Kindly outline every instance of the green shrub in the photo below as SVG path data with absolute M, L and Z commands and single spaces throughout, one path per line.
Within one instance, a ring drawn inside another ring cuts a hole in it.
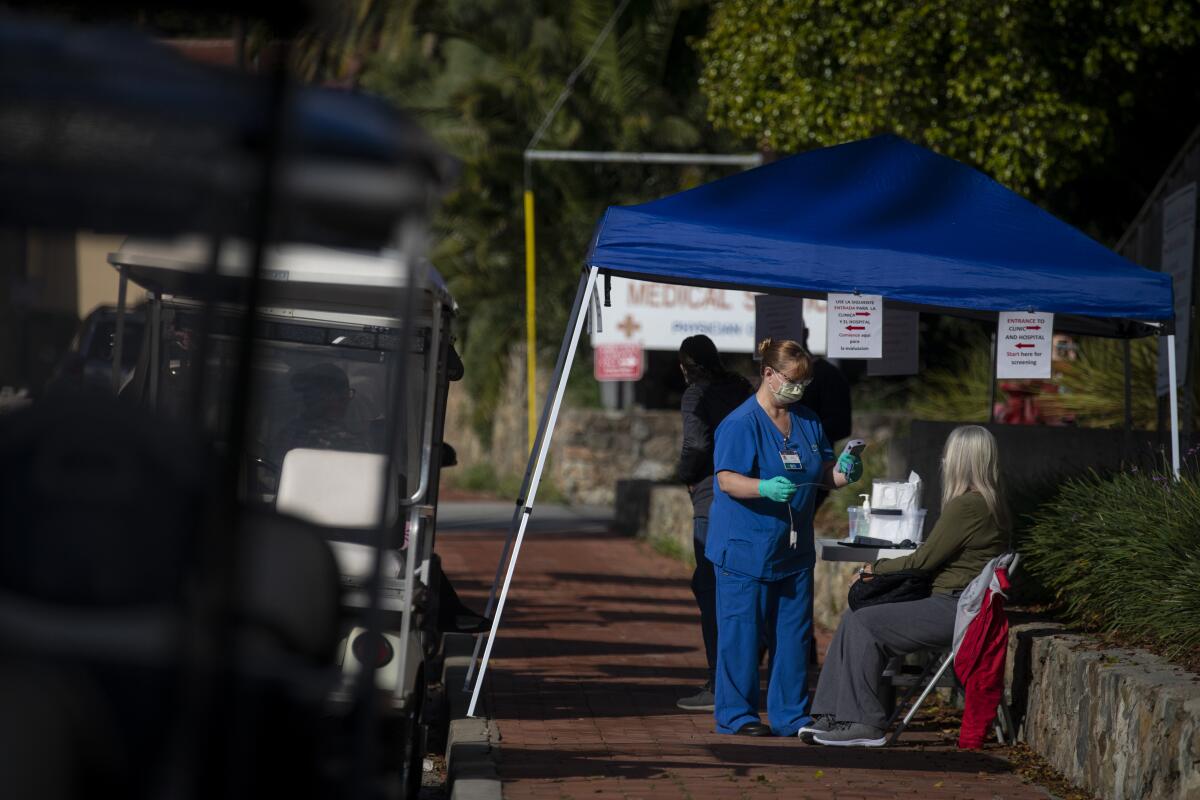
M 910 396 L 909 407 L 915 418 L 970 423 L 988 422 L 993 369 L 989 342 L 979 337 L 974 337 L 964 342 L 958 365 L 952 368 L 929 370 L 915 382 Z M 997 390 L 997 400 L 1003 399 L 1003 394 Z
M 1043 400 L 1044 407 L 1057 413 L 1074 415 L 1082 427 L 1121 427 L 1125 419 L 1124 388 L 1125 379 L 1124 342 L 1120 340 L 1092 337 L 1079 337 L 1077 361 L 1055 361 L 1056 381 L 1062 390 L 1061 394 Z M 1131 414 L 1134 428 L 1151 430 L 1158 427 L 1158 399 L 1156 393 L 1158 370 L 1158 351 L 1161 343 L 1152 338 L 1130 340 Z M 1199 391 L 1190 406 L 1195 412 L 1200 412 Z M 1193 413 L 1192 425 L 1200 423 L 1200 413 Z
M 446 487 L 492 495 L 499 499 L 513 500 L 518 496 L 524 476 L 523 472 L 500 475 L 492 465 L 485 463 L 477 463 L 466 467 L 460 471 L 456 470 L 448 474 L 444 480 Z M 537 502 L 560 504 L 569 502 L 565 495 L 545 470 L 537 494 Z
M 1029 571 L 1052 591 L 1070 621 L 1090 629 L 1145 643 L 1170 658 L 1194 659 L 1200 650 L 1200 486 L 1195 472 L 1176 482 L 1163 473 L 1132 470 L 1111 476 L 1068 480 L 1054 499 L 1038 511 L 1021 547 Z

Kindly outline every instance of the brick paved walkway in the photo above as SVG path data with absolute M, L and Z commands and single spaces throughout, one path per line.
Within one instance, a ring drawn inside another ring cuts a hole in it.
M 906 746 L 879 750 L 837 749 L 805 745 L 796 739 L 752 739 L 714 734 L 711 715 L 682 713 L 674 705 L 677 698 L 692 693 L 703 680 L 703 653 L 687 568 L 636 541 L 617 535 L 538 534 L 527 538 L 485 688 L 488 714 L 497 722 L 501 737 L 501 772 L 506 800 L 634 800 L 738 800 L 749 797 L 887 798 L 918 795 L 927 798 L 1045 798 L 1048 794 L 1011 773 L 999 747 L 976 754 L 956 752 L 938 723 L 917 724 Z M 440 536 L 438 547 L 445 568 L 462 595 L 482 610 L 503 540 L 495 533 L 463 532 Z

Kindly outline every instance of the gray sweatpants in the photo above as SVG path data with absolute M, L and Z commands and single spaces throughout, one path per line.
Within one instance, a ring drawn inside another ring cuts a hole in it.
M 880 698 L 881 675 L 889 658 L 928 649 L 948 650 L 952 643 L 958 597 L 944 594 L 935 594 L 928 598 L 909 602 L 876 605 L 845 613 L 829 647 L 822 667 L 812 708 L 813 715 L 831 714 L 839 721 L 856 722 L 882 729 L 886 727 L 888 715 Z

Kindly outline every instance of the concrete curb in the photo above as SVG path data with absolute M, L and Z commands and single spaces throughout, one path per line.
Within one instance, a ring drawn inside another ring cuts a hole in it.
M 443 679 L 450 711 L 450 721 L 446 751 L 447 765 L 447 795 L 450 800 L 502 800 L 502 788 L 497 766 L 499 758 L 499 733 L 491 719 L 485 718 L 467 718 L 466 713 L 471 695 L 462 689 L 474 645 L 474 637 L 466 634 L 447 634 L 444 638 L 444 656 Z

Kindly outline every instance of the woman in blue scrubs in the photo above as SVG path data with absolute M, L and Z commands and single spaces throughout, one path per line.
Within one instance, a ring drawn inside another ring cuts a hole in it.
M 706 555 L 717 571 L 718 646 L 714 714 L 718 733 L 758 736 L 792 736 L 811 721 L 807 684 L 807 660 L 812 632 L 811 604 L 814 552 L 813 529 L 813 501 L 817 488 L 839 488 L 862 477 L 859 457 L 847 454 L 836 460 L 817 415 L 798 403 L 811 376 L 812 357 L 794 340 L 766 340 L 759 344 L 762 380 L 757 392 L 726 417 L 716 430 L 714 457 L 715 482 Z M 770 674 L 767 704 L 769 727 L 759 720 L 759 645 L 765 639 L 770 651 Z

